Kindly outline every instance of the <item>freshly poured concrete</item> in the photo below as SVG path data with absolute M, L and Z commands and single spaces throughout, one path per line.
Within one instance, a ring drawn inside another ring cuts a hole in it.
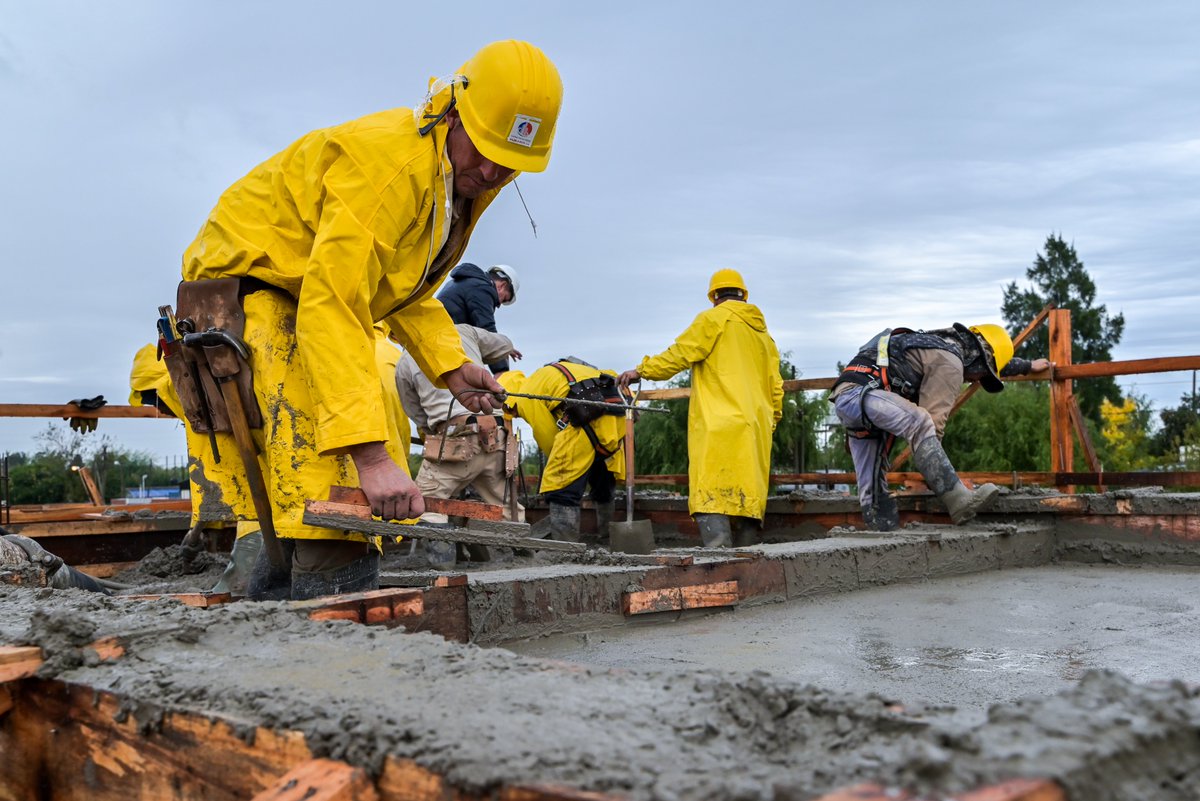
M 872 692 L 907 703 L 952 704 L 969 720 L 982 720 L 988 705 L 1030 695 L 1050 695 L 1071 686 L 1089 669 L 1114 669 L 1137 681 L 1175 679 L 1200 683 L 1200 568 L 1144 568 L 1062 565 L 983 573 L 811 598 L 773 606 L 728 610 L 675 623 L 657 617 L 640 625 L 508 644 L 507 648 L 522 654 L 613 668 L 764 670 L 776 676 L 832 689 Z

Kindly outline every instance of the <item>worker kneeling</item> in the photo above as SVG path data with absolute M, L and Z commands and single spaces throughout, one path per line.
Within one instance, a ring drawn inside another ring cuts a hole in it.
M 531 536 L 574 542 L 581 540 L 580 513 L 584 490 L 589 487 L 596 511 L 598 536 L 607 543 L 614 509 L 614 490 L 616 482 L 625 478 L 623 446 L 624 408 L 617 395 L 615 372 L 602 370 L 575 357 L 567 357 L 537 369 L 527 376 L 522 371 L 508 371 L 496 377 L 507 392 L 563 398 L 581 396 L 579 391 L 594 387 L 612 396 L 613 412 L 555 401 L 508 396 L 505 409 L 529 423 L 539 447 L 547 456 L 539 491 L 549 504 L 549 515 L 531 528 Z
M 782 414 L 783 394 L 777 347 L 769 334 L 761 310 L 748 302 L 749 293 L 739 272 L 724 268 L 711 277 L 708 296 L 713 308 L 702 311 L 669 348 L 657 355 L 644 357 L 635 369 L 624 372 L 619 379 L 623 387 L 642 378 L 662 381 L 690 368 L 691 384 L 688 419 L 689 511 L 697 522 L 704 545 L 711 547 L 750 544 L 764 515 L 768 496 L 772 434 Z
M 398 362 L 395 372 L 396 387 L 405 412 L 424 438 L 423 460 L 416 478 L 417 488 L 425 498 L 453 498 L 469 486 L 487 503 L 501 505 L 512 499 L 505 496 L 512 491 L 509 480 L 516 466 L 517 453 L 510 422 L 498 415 L 472 414 L 459 404 L 448 390 L 437 388 L 421 371 L 415 359 L 406 353 Z M 515 351 L 509 337 L 466 324 L 456 325 L 465 354 L 477 365 L 495 363 L 509 357 Z M 456 543 L 426 540 L 424 553 L 435 569 L 452 569 L 458 557 Z M 465 546 L 473 561 L 486 561 L 491 557 L 486 545 Z M 442 525 L 449 523 L 446 514 L 427 512 L 420 518 L 425 524 Z M 523 509 L 514 503 L 517 523 L 523 520 Z
M 912 448 L 914 462 L 932 491 L 942 500 L 955 525 L 969 521 L 1000 493 L 994 484 L 985 484 L 973 491 L 963 486 L 941 445 L 945 424 L 963 383 L 979 381 L 988 392 L 1002 392 L 1001 376 L 1020 375 L 1049 368 L 1047 359 L 1031 361 L 1013 357 L 1014 345 L 1003 327 L 989 324 L 967 327 L 955 322 L 950 328 L 919 332 L 906 328 L 885 329 L 863 345 L 838 378 L 828 397 L 842 423 L 846 426 L 864 521 L 870 530 L 891 531 L 899 525 L 898 506 L 889 492 L 886 477 L 886 458 L 896 436 L 906 440 Z

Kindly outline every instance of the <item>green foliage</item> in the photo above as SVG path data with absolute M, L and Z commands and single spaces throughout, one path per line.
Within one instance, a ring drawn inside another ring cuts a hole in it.
M 1002 393 L 978 393 L 948 420 L 942 445 L 958 471 L 1046 471 L 1050 469 L 1050 418 L 1049 387 L 1040 383 L 1018 383 L 1008 385 Z
M 1098 440 L 1094 440 L 1098 451 L 1099 458 L 1105 470 L 1118 472 L 1151 469 L 1157 464 L 1150 451 L 1151 442 L 1148 433 L 1152 413 L 1148 399 L 1138 396 L 1126 397 L 1121 404 L 1112 404 L 1106 400 L 1102 405 L 1101 412 L 1104 423 Z
M 84 502 L 89 499 L 79 474 L 71 469 L 72 465 L 89 467 L 105 499 L 121 497 L 126 489 L 137 488 L 145 474 L 147 486 L 170 486 L 187 480 L 183 466 L 172 467 L 156 465 L 148 454 L 128 450 L 119 446 L 107 435 L 83 435 L 64 424 L 48 424 L 47 428 L 36 436 L 40 448 L 33 455 L 17 452 L 8 455 L 10 470 L 10 501 L 13 505 Z
M 1044 255 L 1040 253 L 1025 274 L 1033 286 L 1020 290 L 1014 280 L 1004 290 L 1002 315 L 1010 334 L 1014 336 L 1027 326 L 1046 304 L 1053 301 L 1057 308 L 1071 310 L 1072 342 L 1072 360 L 1077 363 L 1111 361 L 1112 347 L 1118 344 L 1123 334 L 1125 321 L 1122 313 L 1109 317 L 1105 304 L 1095 306 L 1096 287 L 1072 245 L 1067 244 L 1060 235 L 1052 234 L 1046 239 Z M 1105 399 L 1113 403 L 1121 403 L 1121 392 L 1114 378 L 1090 378 L 1076 383 L 1076 391 L 1083 414 L 1099 426 L 1101 422 L 1100 407 Z M 1016 355 L 1029 360 L 1048 356 L 1048 328 L 1042 324 L 1017 350 Z
M 680 474 L 687 472 L 687 426 L 689 401 L 685 399 L 666 401 L 652 401 L 651 406 L 670 409 L 670 415 L 654 414 L 640 415 L 635 426 L 635 471 L 641 475 Z M 668 387 L 687 387 L 690 383 L 690 371 L 684 371 L 668 383 Z
M 1200 448 L 1200 396 L 1185 392 L 1178 407 L 1160 411 L 1161 428 L 1153 435 L 1149 447 L 1151 453 L 1159 457 L 1164 465 L 1174 466 L 1181 463 L 1186 465 L 1200 461 L 1195 452 Z M 1186 469 L 1198 469 L 1193 466 Z

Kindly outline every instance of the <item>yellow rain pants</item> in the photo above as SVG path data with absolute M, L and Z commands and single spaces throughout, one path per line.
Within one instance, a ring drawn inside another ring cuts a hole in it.
M 691 382 L 688 427 L 689 480 L 689 510 L 691 514 L 709 513 L 762 519 L 769 494 L 770 457 L 773 431 L 781 416 L 783 396 L 778 349 L 769 334 L 761 311 L 755 305 L 730 299 L 699 314 L 673 345 L 658 355 L 644 357 L 636 368 L 645 379 L 664 380 L 690 368 Z
M 540 449 L 548 456 L 540 484 L 540 492 L 545 493 L 564 488 L 586 473 L 597 455 L 595 448 L 583 430 L 571 424 L 559 430 L 556 416 L 550 411 L 557 403 L 523 398 L 509 398 L 508 405 L 516 410 L 516 415 L 529 422 Z M 625 422 L 622 416 L 606 415 L 590 423 L 601 445 L 613 454 L 605 461 L 607 467 L 619 482 L 625 478 L 625 463 L 623 444 Z M 569 389 L 567 379 L 557 368 L 548 365 L 535 370 L 516 385 L 500 379 L 505 387 L 515 392 L 564 397 Z M 601 372 L 595 368 L 566 362 L 567 368 L 578 381 L 593 378 Z

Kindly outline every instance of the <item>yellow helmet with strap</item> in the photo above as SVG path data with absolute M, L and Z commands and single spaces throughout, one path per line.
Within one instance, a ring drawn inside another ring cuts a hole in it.
M 1013 357 L 1014 349 L 1012 341 L 1004 327 L 992 324 L 981 324 L 970 327 L 970 331 L 976 335 L 984 346 L 985 362 L 992 373 L 991 377 L 994 381 L 984 381 L 985 389 L 992 392 L 1000 391 L 1003 385 L 1000 381 L 1000 373 Z
M 724 289 L 739 289 L 742 293 L 742 300 L 748 300 L 748 291 L 741 275 L 735 270 L 726 268 L 717 271 L 711 276 L 708 292 L 709 300 L 715 302 L 717 291 Z

